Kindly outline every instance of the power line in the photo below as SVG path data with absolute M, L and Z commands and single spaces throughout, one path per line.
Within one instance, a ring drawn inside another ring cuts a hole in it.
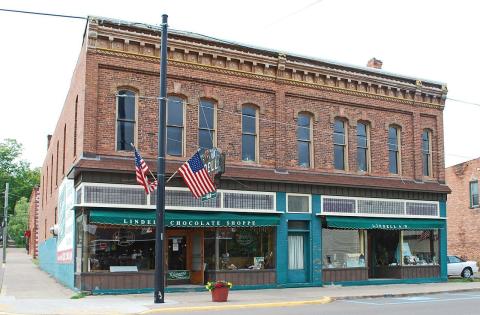
M 466 104 L 480 107 L 480 103 L 471 102 L 467 101 L 460 100 L 448 97 L 447 96 L 447 100 L 450 100 L 455 102 L 462 103 Z
M 18 13 L 27 14 L 44 16 L 57 17 L 65 18 L 76 19 L 88 20 L 88 18 L 87 17 L 77 16 L 68 15 L 58 14 L 46 13 L 42 12 L 28 11 L 18 10 L 10 9 L 6 9 L 0 8 L 0 11 L 14 13 Z
M 324 129 L 319 128 L 307 127 L 297 126 L 299 125 L 286 122 L 282 122 L 275 120 L 264 118 L 258 117 L 258 120 L 268 122 L 273 124 L 277 124 L 297 128 L 305 128 L 327 136 L 333 135 L 329 132 Z M 137 97 L 141 99 L 159 100 L 159 97 L 145 96 L 125 95 L 121 95 L 115 94 L 116 97 L 136 98 Z M 243 116 L 243 114 L 239 112 L 235 112 L 224 109 L 217 108 L 216 106 L 215 110 L 226 113 L 238 116 Z M 389 144 L 382 141 L 369 139 L 370 144 L 375 144 L 382 145 Z M 186 101 L 181 101 L 185 106 L 189 105 L 194 106 L 205 107 L 198 103 L 189 103 Z M 443 153 L 445 155 L 465 158 L 467 159 L 471 159 L 471 157 L 454 154 L 448 154 L 444 152 Z M 433 150 L 432 148 L 431 153 L 441 153 L 443 151 Z M 182 142 L 182 141 L 174 139 L 168 138 L 168 140 Z M 199 148 L 198 146 L 190 144 L 185 144 L 188 145 Z M 167 96 L 167 101 L 171 101 Z M 175 100 L 172 101 L 176 102 Z

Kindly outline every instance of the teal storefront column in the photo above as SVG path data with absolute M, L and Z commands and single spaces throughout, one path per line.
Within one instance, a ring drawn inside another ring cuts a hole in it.
M 282 213 L 280 223 L 277 227 L 277 236 L 276 243 L 277 241 L 276 258 L 276 270 L 277 284 L 283 284 L 287 283 L 288 259 L 288 225 L 284 214 Z M 286 193 L 282 192 L 277 192 L 276 197 L 276 203 L 277 211 L 285 213 L 286 211 Z
M 440 247 L 440 276 L 442 280 L 447 281 L 448 277 L 447 266 L 447 224 L 446 220 L 445 220 L 443 228 L 439 229 Z M 442 218 L 446 218 L 446 202 L 444 201 L 440 201 L 440 215 Z
M 311 280 L 313 285 L 322 285 L 322 238 L 321 221 L 317 214 L 321 212 L 321 199 L 320 195 L 312 195 L 312 215 L 311 224 L 312 246 L 312 250 L 311 254 L 312 260 L 312 276 Z

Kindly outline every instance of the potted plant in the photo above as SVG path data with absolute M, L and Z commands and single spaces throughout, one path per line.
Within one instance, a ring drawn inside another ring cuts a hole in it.
M 207 282 L 206 287 L 212 294 L 212 301 L 215 302 L 226 302 L 228 298 L 228 294 L 229 290 L 232 286 L 232 282 L 222 281 L 213 281 L 211 282 Z

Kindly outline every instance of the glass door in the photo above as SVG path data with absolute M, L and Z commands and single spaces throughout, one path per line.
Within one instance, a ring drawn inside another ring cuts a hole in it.
M 306 237 L 307 233 L 289 233 L 288 238 L 288 282 L 297 283 L 303 283 L 308 282 L 308 269 L 307 258 L 308 238 Z

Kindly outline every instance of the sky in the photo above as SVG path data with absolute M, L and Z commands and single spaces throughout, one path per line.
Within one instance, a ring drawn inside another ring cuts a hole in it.
M 194 32 L 252 45 L 360 66 L 364 66 L 372 56 L 383 61 L 383 69 L 389 72 L 447 83 L 449 92 L 444 114 L 446 167 L 480 156 L 480 141 L 476 140 L 480 130 L 480 94 L 478 90 L 479 81 L 474 75 L 480 71 L 480 46 L 478 42 L 480 2 L 464 0 L 449 1 L 409 0 L 398 1 L 376 0 L 341 0 L 251 1 L 140 0 L 94 1 L 0 0 L 0 8 L 80 16 L 94 15 L 150 24 L 160 24 L 162 14 L 169 14 L 169 28 Z M 24 145 L 23 158 L 35 167 L 43 164 L 47 147 L 47 135 L 53 132 L 67 94 L 73 72 L 80 51 L 86 21 L 79 20 L 0 12 L 0 141 L 12 137 Z M 460 100 L 476 104 L 469 104 L 453 100 Z

